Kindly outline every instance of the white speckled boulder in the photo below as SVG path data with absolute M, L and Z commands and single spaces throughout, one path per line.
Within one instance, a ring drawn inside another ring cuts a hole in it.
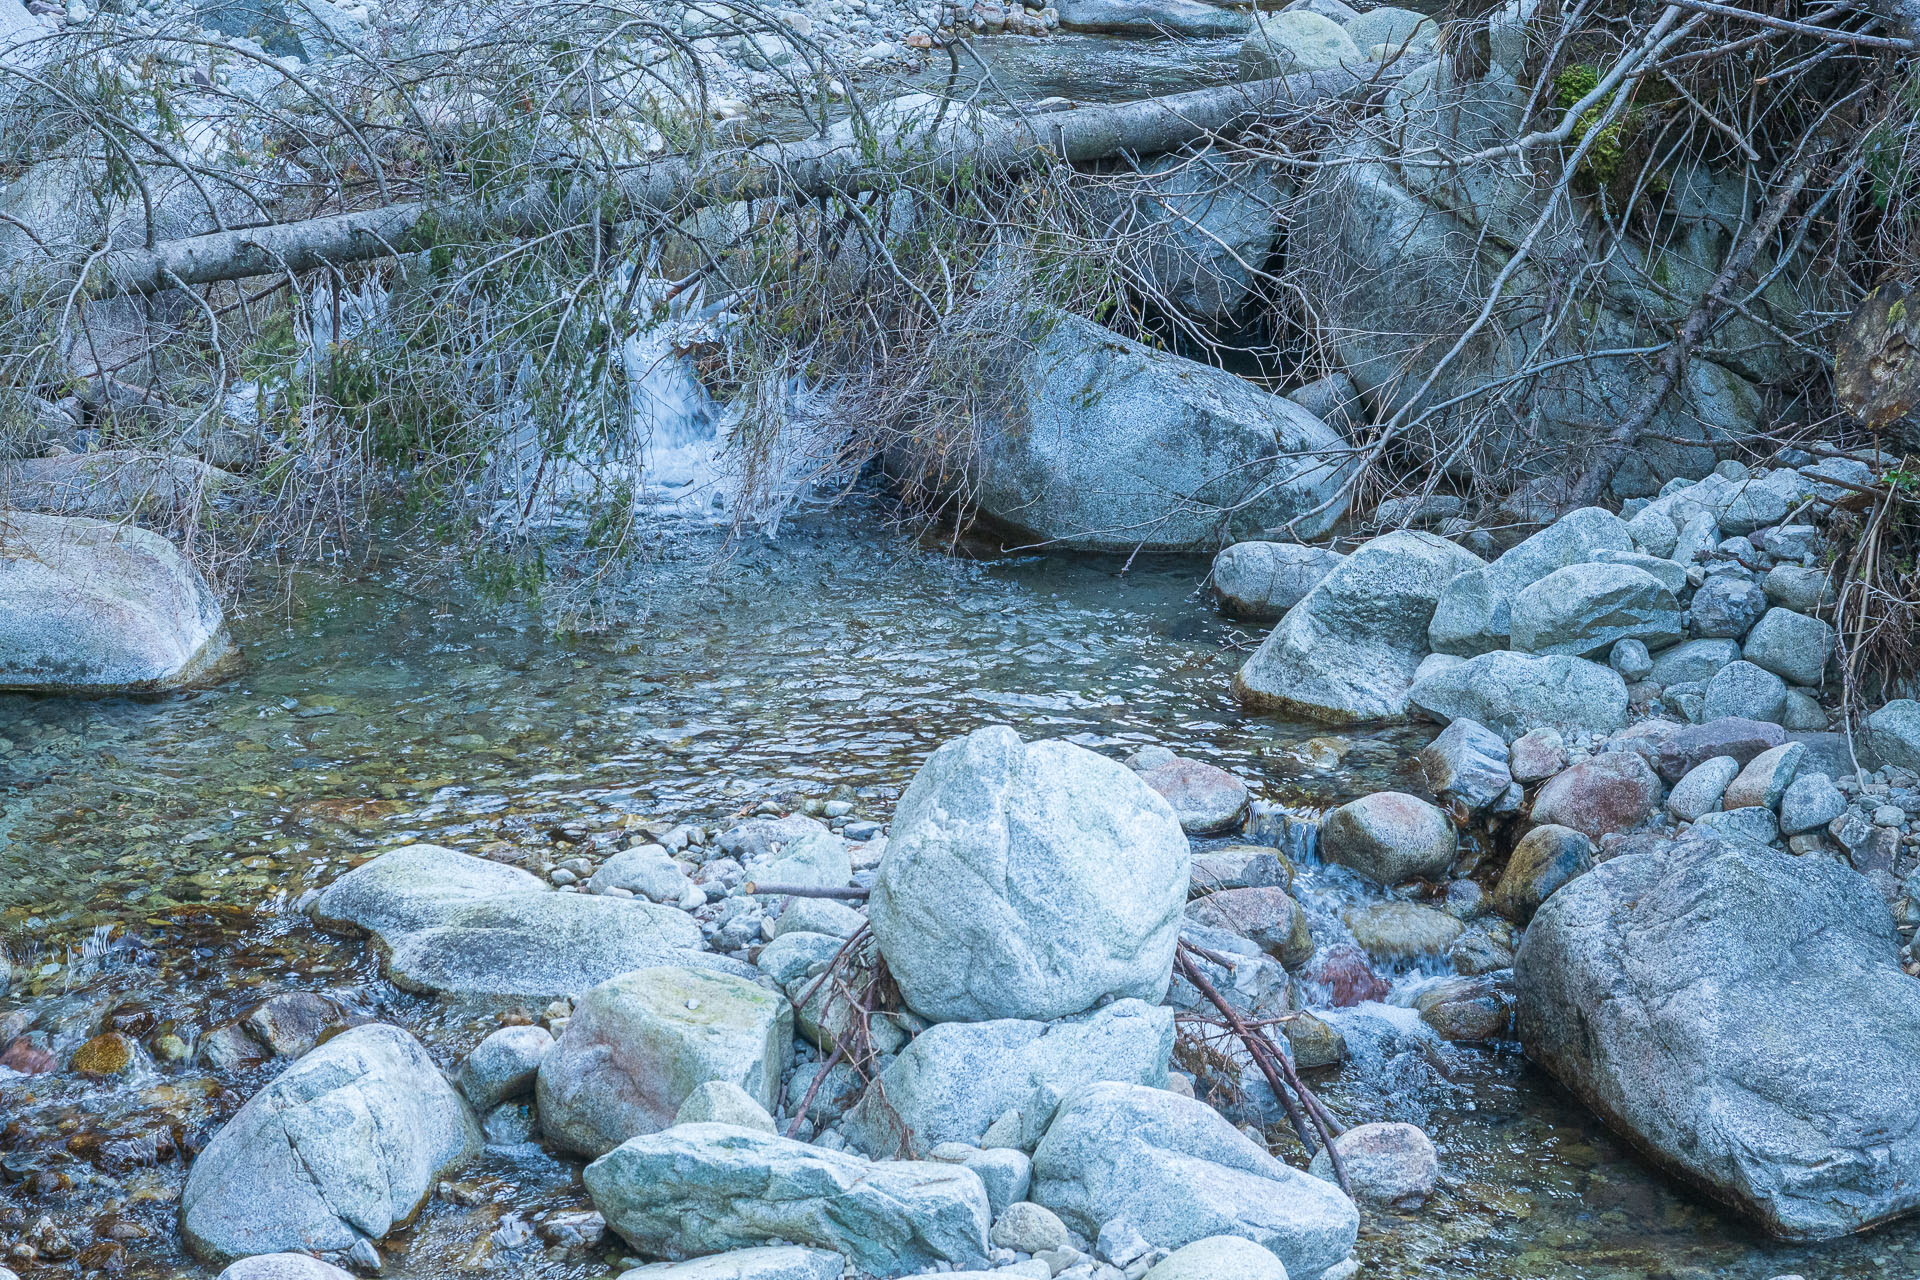
M 780 1241 L 838 1253 L 864 1272 L 884 1277 L 927 1271 L 942 1263 L 962 1269 L 985 1267 L 991 1207 L 983 1183 L 973 1171 L 951 1163 L 875 1161 L 725 1124 L 689 1124 L 634 1138 L 590 1164 L 583 1173 L 586 1189 L 611 1228 L 648 1255 L 677 1259 Z
M 235 655 L 220 606 L 202 576 L 165 537 L 134 526 L 97 520 L 0 511 L 0 689 L 55 693 L 100 693 L 167 690 L 184 687 L 212 676 Z
M 1103 999 L 1133 997 L 1157 1004 L 1166 991 L 1190 875 L 1189 844 L 1170 805 L 1129 768 L 1083 748 L 1057 740 L 1027 744 L 1010 728 L 996 726 L 947 743 L 930 756 L 899 803 L 868 906 L 873 933 L 907 1004 L 933 1021 L 1015 1018 L 1047 1021 L 1090 1008 Z

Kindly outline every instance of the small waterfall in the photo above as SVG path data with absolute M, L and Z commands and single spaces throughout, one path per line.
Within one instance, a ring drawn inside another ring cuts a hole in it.
M 691 307 L 697 291 L 668 300 L 664 315 L 630 335 L 623 344 L 620 355 L 628 386 L 633 438 L 638 442 L 637 494 L 644 505 L 691 517 L 712 516 L 731 509 L 739 485 L 723 463 L 722 411 L 698 379 L 689 352 L 700 340 L 718 337 L 716 315 Z M 635 309 L 646 315 L 656 311 L 669 282 L 645 281 L 636 292 Z

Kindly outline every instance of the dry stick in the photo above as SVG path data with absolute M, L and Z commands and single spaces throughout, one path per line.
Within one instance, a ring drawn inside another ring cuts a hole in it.
M 1223 1014 L 1235 1034 L 1248 1049 L 1276 1097 L 1282 1102 L 1293 1128 L 1310 1155 L 1315 1154 L 1315 1143 L 1295 1101 L 1296 1096 L 1303 1101 L 1313 1096 L 1297 1075 L 1290 1060 L 1266 1040 L 1265 1036 L 1249 1027 L 1239 1012 L 1222 995 L 1188 955 L 1178 950 L 1174 959 L 1183 976 Z M 1334 1145 L 1334 1135 L 1316 1108 L 1308 1104 L 1313 1127 L 1319 1129 L 1338 1183 L 1348 1194 L 1352 1193 L 1342 1160 Z
M 1868 35 L 1844 30 L 1838 30 L 1780 18 L 1706 0 L 1667 0 L 1672 4 L 1687 10 L 1749 22 L 1777 30 L 1837 43 L 1910 52 L 1919 47 L 1913 40 Z
M 1793 170 L 1740 245 L 1730 254 L 1717 278 L 1688 315 L 1662 356 L 1658 375 L 1633 411 L 1612 433 L 1593 464 L 1582 475 L 1563 505 L 1563 511 L 1588 506 L 1610 485 L 1616 473 L 1683 374 L 1692 351 L 1712 327 L 1735 283 L 1744 276 L 1811 176 L 1815 159 L 1810 155 Z
M 870 889 L 855 887 L 840 888 L 791 884 L 766 884 L 750 881 L 743 884 L 743 892 L 751 896 L 771 896 L 801 898 L 862 900 L 870 896 Z
M 785 1137 L 793 1139 L 812 1104 L 818 1091 L 834 1067 L 844 1055 L 848 1037 L 842 1035 L 836 1043 L 832 1054 L 821 1066 L 796 1112 L 792 1117 Z

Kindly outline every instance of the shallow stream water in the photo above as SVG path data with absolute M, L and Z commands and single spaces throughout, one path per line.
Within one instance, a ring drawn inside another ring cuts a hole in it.
M 1156 741 L 1234 769 L 1270 801 L 1310 809 L 1409 781 L 1403 761 L 1429 735 L 1419 728 L 1344 735 L 1239 709 L 1227 681 L 1257 635 L 1218 616 L 1199 590 L 1204 561 L 1137 563 L 1061 555 L 978 561 L 918 547 L 860 508 L 788 521 L 778 541 L 719 548 L 702 534 L 634 574 L 624 616 L 602 632 L 561 639 L 530 608 L 482 605 L 455 571 L 403 562 L 365 573 L 308 573 L 264 588 L 236 621 L 247 669 L 214 690 L 157 699 L 0 699 L 0 930 L 15 960 L 16 990 L 0 999 L 0 1045 L 33 1028 L 62 1054 L 109 1023 L 148 1038 L 169 1025 L 186 1041 L 270 992 L 315 989 L 414 1030 L 449 1068 L 486 1024 L 385 984 L 363 946 L 316 931 L 287 904 L 356 861 L 409 840 L 549 856 L 640 819 L 677 818 L 713 825 L 767 800 L 853 799 L 855 816 L 882 820 L 926 753 L 949 737 L 996 721 L 1118 755 Z M 1371 1277 L 1920 1276 L 1920 1231 L 1908 1225 L 1821 1247 L 1773 1244 L 1648 1170 L 1513 1051 L 1451 1053 L 1447 1080 L 1425 1068 L 1390 1077 L 1402 1092 L 1380 1105 L 1422 1120 L 1442 1150 L 1443 1190 L 1419 1214 L 1369 1214 L 1359 1250 Z M 26 1274 L 212 1274 L 181 1254 L 171 1224 L 185 1156 L 274 1071 L 159 1064 L 142 1055 L 126 1077 L 0 1074 L 0 1243 L 57 1234 L 79 1255 L 20 1269 Z M 526 1221 L 543 1208 L 584 1206 L 574 1165 L 524 1151 L 462 1176 L 457 1203 L 437 1197 L 418 1224 L 388 1242 L 388 1275 L 597 1276 L 606 1262 L 546 1254 Z M 1323 1073 L 1326 1096 L 1361 1121 L 1383 1063 Z M 1338 887 L 1309 861 L 1307 893 Z M 1345 1087 L 1340 1073 L 1370 1071 L 1368 1090 Z

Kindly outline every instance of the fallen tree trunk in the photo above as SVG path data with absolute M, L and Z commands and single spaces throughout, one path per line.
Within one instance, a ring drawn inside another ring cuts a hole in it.
M 1155 154 L 1392 83 L 1414 64 L 1405 63 L 1364 75 L 1344 70 L 1303 74 L 1006 120 L 957 114 L 934 129 L 912 127 L 857 139 L 814 139 L 694 157 L 671 156 L 622 172 L 609 188 L 584 183 L 557 197 L 544 189 L 507 200 L 466 199 L 441 205 L 412 202 L 299 221 L 195 236 L 101 254 L 88 268 L 83 289 L 91 297 L 154 293 L 190 286 L 350 264 L 484 238 L 545 233 L 558 228 L 655 216 L 677 218 L 703 207 L 731 201 L 847 195 L 898 188 L 907 172 L 917 181 L 938 181 L 966 173 L 995 176 L 1058 160 L 1078 163 L 1131 154 Z M 78 283 L 72 276 L 51 285 Z

